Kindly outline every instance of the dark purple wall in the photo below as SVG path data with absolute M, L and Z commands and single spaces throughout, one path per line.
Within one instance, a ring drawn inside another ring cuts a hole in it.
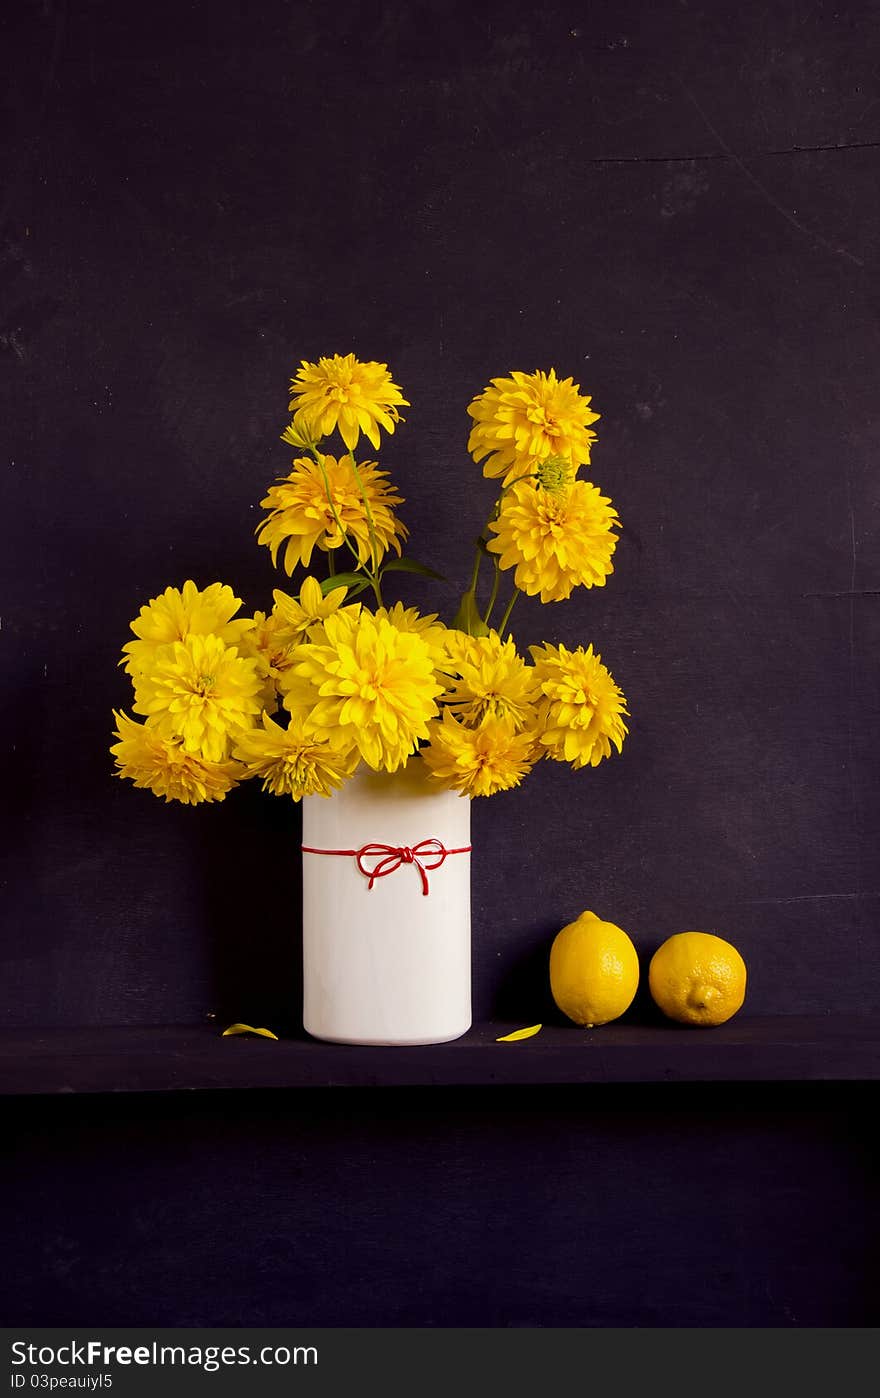
M 877 1011 L 880 654 L 877 388 L 880 60 L 874 5 L 608 2 L 204 3 L 21 0 L 2 9 L 0 49 L 12 59 L 0 119 L 0 427 L 4 496 L 0 594 L 3 1022 L 7 1026 L 197 1022 L 209 1014 L 298 1029 L 298 810 L 247 786 L 218 807 L 171 808 L 111 776 L 111 709 L 129 702 L 117 657 L 139 606 L 171 583 L 228 581 L 253 610 L 283 581 L 252 537 L 263 492 L 290 459 L 280 442 L 290 377 L 300 359 L 347 351 L 388 362 L 413 405 L 382 457 L 402 490 L 414 555 L 448 574 L 449 585 L 414 580 L 397 594 L 450 618 L 492 491 L 466 453 L 467 403 L 494 375 L 551 366 L 577 380 L 602 415 L 592 477 L 616 502 L 624 528 L 609 586 L 552 608 L 519 602 L 517 640 L 595 643 L 629 699 L 632 730 L 622 756 L 581 774 L 545 763 L 519 791 L 474 805 L 474 1008 L 531 1024 L 546 1012 L 546 955 L 553 932 L 587 906 L 623 925 L 646 956 L 669 933 L 697 926 L 734 940 L 750 965 L 747 1014 Z M 856 1124 L 870 1118 L 864 1087 L 789 1089 L 480 1092 L 268 1094 L 7 1103 L 14 1158 L 1 1180 L 8 1324 L 861 1325 L 875 1321 L 876 1165 Z
M 116 659 L 140 604 L 170 584 L 227 580 L 253 609 L 282 581 L 252 537 L 263 491 L 290 459 L 281 443 L 289 379 L 300 358 L 347 350 L 389 362 L 413 407 L 382 455 L 403 492 L 414 554 L 449 574 L 449 586 L 414 579 L 397 593 L 449 619 L 493 491 L 466 454 L 467 403 L 495 374 L 553 366 L 581 383 L 602 415 L 591 475 L 617 503 L 624 529 L 609 585 L 554 606 L 519 603 L 517 639 L 595 643 L 628 697 L 633 719 L 623 756 L 581 773 L 546 763 L 517 792 L 474 804 L 475 1007 L 528 1014 L 551 933 L 587 906 L 624 925 L 645 954 L 678 929 L 712 929 L 738 944 L 751 967 L 749 1014 L 877 1008 L 878 620 L 877 329 L 877 37 L 873 6 L 696 4 L 300 3 L 123 6 L 20 3 L 3 16 L 13 66 L 4 95 L 5 204 L 0 245 L 4 526 L 2 601 L 4 858 L 3 1017 L 8 1024 L 177 1021 L 219 1012 L 297 1017 L 297 809 L 247 788 L 216 808 L 171 808 L 111 776 L 111 708 L 130 702 Z

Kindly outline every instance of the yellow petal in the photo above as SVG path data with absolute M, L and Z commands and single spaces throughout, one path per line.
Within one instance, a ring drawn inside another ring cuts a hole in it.
M 322 600 L 321 586 L 316 577 L 310 576 L 305 579 L 302 585 L 299 599 L 301 607 L 310 615 L 316 615 Z
M 347 585 L 341 585 L 338 587 L 334 588 L 328 592 L 324 600 L 328 606 L 337 607 L 342 605 L 347 592 Z
M 265 1028 L 255 1028 L 246 1024 L 240 1023 L 235 1023 L 223 1031 L 222 1037 L 249 1033 L 272 1039 L 277 1041 L 278 1037 L 271 1031 Z
M 542 1029 L 542 1024 L 539 1024 L 517 1030 L 496 1039 L 496 1042 L 510 1042 L 523 1040 L 534 1036 Z

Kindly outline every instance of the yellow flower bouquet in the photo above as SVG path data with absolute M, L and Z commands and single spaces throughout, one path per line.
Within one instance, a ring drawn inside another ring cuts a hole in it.
M 112 751 L 118 775 L 166 799 L 189 804 L 222 800 L 236 784 L 253 777 L 276 796 L 330 796 L 362 767 L 392 774 L 417 759 L 434 785 L 470 797 L 490 796 L 518 785 L 540 759 L 592 767 L 621 747 L 627 731 L 625 697 L 592 647 L 541 644 L 520 655 L 509 631 L 512 608 L 521 593 L 547 603 L 568 599 L 576 587 L 602 586 L 611 573 L 620 522 L 610 500 L 579 473 L 589 462 L 598 416 L 572 379 L 541 371 L 496 378 L 470 402 L 468 452 L 500 489 L 476 546 L 473 572 L 450 621 L 383 599 L 382 582 L 393 571 L 438 575 L 403 554 L 408 532 L 397 511 L 402 499 L 376 460 L 358 459 L 363 438 L 378 453 L 383 435 L 393 435 L 408 402 L 384 363 L 359 361 L 351 354 L 302 363 L 291 383 L 291 421 L 280 437 L 295 453 L 290 472 L 268 488 L 256 537 L 288 577 L 301 570 L 295 594 L 276 588 L 271 611 L 240 617 L 241 601 L 227 584 L 171 586 L 140 609 L 121 659 L 133 687 L 132 717 L 118 711 Z M 481 568 L 491 569 L 489 587 L 481 587 Z

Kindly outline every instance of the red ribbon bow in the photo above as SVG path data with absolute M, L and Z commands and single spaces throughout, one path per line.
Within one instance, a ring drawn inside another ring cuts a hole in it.
M 359 871 L 368 879 L 368 891 L 372 890 L 375 880 L 394 872 L 404 864 L 413 864 L 417 868 L 422 884 L 422 892 L 426 897 L 429 892 L 427 872 L 437 869 L 444 863 L 448 855 L 469 852 L 472 846 L 451 849 L 447 849 L 438 838 L 428 838 L 411 847 L 405 846 L 392 846 L 378 842 L 366 844 L 358 849 L 319 849 L 302 845 L 303 852 L 307 853 L 331 855 L 346 855 L 355 857 Z M 372 861 L 369 867 L 365 860 Z

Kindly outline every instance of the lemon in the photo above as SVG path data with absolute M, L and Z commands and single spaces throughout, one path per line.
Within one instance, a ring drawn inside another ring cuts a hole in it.
M 745 962 L 736 947 L 716 935 L 699 931 L 685 931 L 669 937 L 655 952 L 649 965 L 649 988 L 653 999 L 665 1016 L 682 1023 L 709 1026 L 722 1024 L 736 1014 L 744 1002 L 747 974 Z
M 594 912 L 586 911 L 556 934 L 550 950 L 549 969 L 551 993 L 558 1008 L 572 1021 L 589 1028 L 612 1021 L 624 1013 L 633 1001 L 639 982 L 639 963 L 635 946 L 625 931 L 611 922 L 601 920 Z

